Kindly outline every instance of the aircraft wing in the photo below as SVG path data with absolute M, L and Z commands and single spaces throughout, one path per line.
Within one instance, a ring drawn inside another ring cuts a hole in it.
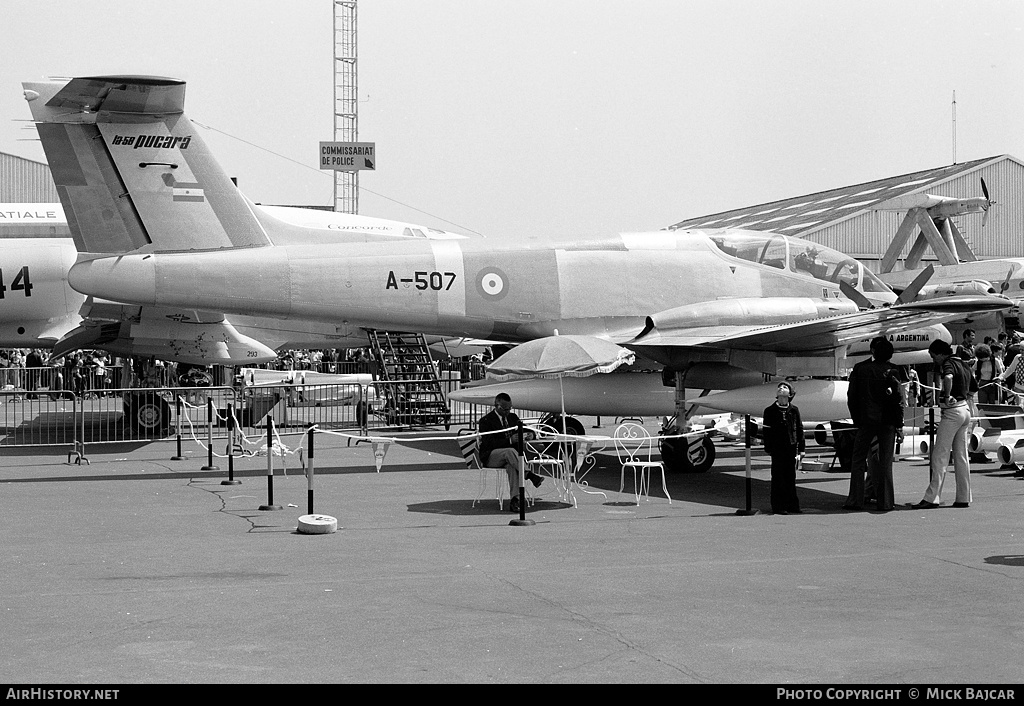
M 839 347 L 879 336 L 933 325 L 960 318 L 969 313 L 1003 310 L 1011 307 L 1012 303 L 1002 296 L 965 296 L 948 297 L 841 314 L 799 322 L 770 326 L 721 326 L 693 327 L 659 330 L 650 316 L 645 331 L 632 340 L 623 342 L 630 346 L 693 347 L 728 348 L 785 353 L 823 353 Z

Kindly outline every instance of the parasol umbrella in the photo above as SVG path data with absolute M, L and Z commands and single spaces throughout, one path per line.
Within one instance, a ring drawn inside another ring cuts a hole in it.
M 561 409 L 561 433 L 566 434 L 566 421 L 563 384 L 562 380 L 567 377 L 586 377 L 601 373 L 610 373 L 622 365 L 634 363 L 635 353 L 606 340 L 584 335 L 573 335 L 559 336 L 556 329 L 553 336 L 537 339 L 521 344 L 494 360 L 487 368 L 487 378 L 499 381 L 539 378 L 559 380 Z M 577 465 L 585 453 L 582 443 L 577 450 Z M 571 451 L 565 457 L 565 471 L 569 473 Z M 520 475 L 520 487 L 525 481 Z M 525 468 L 521 465 L 521 475 Z
M 566 377 L 587 377 L 595 374 L 612 372 L 622 365 L 632 364 L 636 358 L 633 352 L 609 341 L 591 336 L 579 335 L 559 336 L 556 331 L 554 336 L 537 339 L 521 344 L 494 360 L 487 368 L 487 378 L 499 381 L 540 378 L 559 380 L 563 432 L 565 421 L 564 393 L 561 380 Z

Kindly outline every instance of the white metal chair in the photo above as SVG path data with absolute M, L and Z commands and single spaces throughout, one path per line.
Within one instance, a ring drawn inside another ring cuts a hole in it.
M 482 464 L 479 455 L 479 444 L 480 438 L 476 436 L 467 436 L 458 438 L 458 443 L 467 467 L 472 470 L 480 470 L 480 487 L 478 493 L 472 504 L 472 508 L 481 499 L 486 491 L 487 477 L 489 472 L 493 472 L 495 476 L 495 496 L 500 509 L 503 508 L 503 499 L 507 495 L 508 479 L 506 467 L 487 467 Z M 533 505 L 533 499 L 527 487 L 527 503 Z
M 527 441 L 526 463 L 528 468 L 535 472 L 547 475 L 552 479 L 561 502 L 572 502 L 575 507 L 576 501 L 571 488 L 566 456 L 568 444 L 558 438 L 559 432 L 553 427 L 543 424 L 531 425 L 530 430 L 535 433 L 535 438 Z
M 639 506 L 641 494 L 649 501 L 650 478 L 651 468 L 661 469 L 663 489 L 670 504 L 672 500 L 668 492 L 664 466 L 662 462 L 651 460 L 653 440 L 646 428 L 634 423 L 623 423 L 616 428 L 613 437 L 617 456 L 622 468 L 620 476 L 620 494 L 624 487 L 625 469 L 632 468 L 634 476 L 634 492 Z

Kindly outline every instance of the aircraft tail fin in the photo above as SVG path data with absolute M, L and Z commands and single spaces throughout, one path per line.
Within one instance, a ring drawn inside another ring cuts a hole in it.
M 112 76 L 23 84 L 25 91 L 76 246 L 80 252 L 112 254 L 144 249 L 157 252 L 268 246 L 272 244 L 250 206 L 214 158 L 183 111 L 185 83 L 175 79 L 139 76 Z

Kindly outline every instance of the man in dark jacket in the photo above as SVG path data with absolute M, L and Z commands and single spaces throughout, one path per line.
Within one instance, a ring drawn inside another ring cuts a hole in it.
M 844 509 L 859 510 L 864 508 L 865 476 L 873 439 L 878 438 L 878 461 L 873 478 L 877 510 L 885 512 L 894 509 L 894 497 L 892 467 L 896 439 L 902 436 L 903 418 L 905 404 L 897 367 L 889 362 L 894 352 L 893 344 L 884 337 L 876 337 L 870 343 L 871 358 L 855 365 L 849 377 L 848 406 L 853 421 L 857 429 L 854 443 L 849 494 Z
M 499 393 L 494 399 L 494 409 L 478 421 L 478 430 L 481 434 L 479 450 L 480 462 L 486 466 L 495 468 L 506 467 L 510 492 L 510 511 L 520 512 L 519 487 L 520 454 L 522 450 L 518 448 L 518 427 L 521 423 L 519 417 L 511 411 L 512 405 L 510 396 L 506 393 Z M 525 475 L 537 488 L 543 482 L 543 478 L 532 472 Z

